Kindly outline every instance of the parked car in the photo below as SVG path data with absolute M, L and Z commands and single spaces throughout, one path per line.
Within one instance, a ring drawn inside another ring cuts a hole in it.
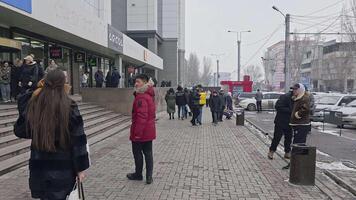
M 240 93 L 238 96 L 238 98 L 236 98 L 235 103 L 235 105 L 239 105 L 239 104 L 242 100 L 250 98 L 254 98 L 256 94 L 255 92 L 243 92 L 245 93 Z
M 312 121 L 320 122 L 324 121 L 324 116 L 329 114 L 329 111 L 337 109 L 350 103 L 355 100 L 356 100 L 356 95 L 348 94 L 347 95 L 341 94 L 331 94 L 333 95 L 322 96 L 315 101 L 316 107 L 313 115 L 311 118 Z
M 274 109 L 275 104 L 278 99 L 283 93 L 275 92 L 267 92 L 263 94 L 262 107 L 263 110 L 270 109 Z M 239 106 L 247 110 L 251 111 L 255 111 L 257 108 L 255 97 L 255 94 L 253 97 L 244 99 L 240 101 Z
M 334 111 L 341 112 L 342 114 L 342 126 L 345 125 L 349 125 L 356 126 L 356 100 L 353 101 L 345 106 L 343 106 L 339 108 L 332 110 Z

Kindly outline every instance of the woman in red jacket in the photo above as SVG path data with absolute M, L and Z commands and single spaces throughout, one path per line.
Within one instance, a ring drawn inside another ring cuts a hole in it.
M 143 155 L 145 156 L 146 168 L 146 183 L 151 184 L 153 180 L 152 177 L 153 168 L 153 164 L 152 141 L 156 138 L 155 117 L 155 110 L 154 95 L 155 97 L 152 81 L 149 81 L 149 76 L 142 74 L 137 76 L 136 75 L 135 86 L 135 99 L 133 104 L 132 117 L 132 123 L 130 133 L 130 139 L 132 142 L 132 149 L 135 161 L 135 173 L 130 173 L 126 175 L 129 180 L 143 180 L 142 172 L 143 166 Z

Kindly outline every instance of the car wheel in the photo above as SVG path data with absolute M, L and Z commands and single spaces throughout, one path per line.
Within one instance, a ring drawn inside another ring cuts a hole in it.
M 247 110 L 252 111 L 256 111 L 256 105 L 251 103 L 251 105 L 250 103 L 247 107 Z

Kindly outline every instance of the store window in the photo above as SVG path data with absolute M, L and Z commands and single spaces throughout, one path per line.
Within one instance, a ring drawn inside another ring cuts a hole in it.
M 17 34 L 15 32 L 13 39 L 16 40 L 20 41 L 22 44 L 22 49 L 20 57 L 23 58 L 30 54 L 32 54 L 35 56 L 35 60 L 42 62 L 44 61 L 45 57 L 45 45 L 44 41 L 42 41 L 32 38 L 24 36 L 25 35 Z

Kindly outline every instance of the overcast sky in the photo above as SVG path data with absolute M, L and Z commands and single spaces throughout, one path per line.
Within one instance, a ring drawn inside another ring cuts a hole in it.
M 327 29 L 325 32 L 330 32 L 339 31 L 340 25 L 336 20 L 343 6 L 349 4 L 350 0 L 346 0 L 342 1 L 338 0 L 186 0 L 186 58 L 191 51 L 197 53 L 199 57 L 208 56 L 215 60 L 210 54 L 225 54 L 220 57 L 221 71 L 231 72 L 236 69 L 237 63 L 236 34 L 228 33 L 227 30 L 251 30 L 251 33 L 244 33 L 242 37 L 242 66 L 249 64 L 253 64 L 262 65 L 261 57 L 266 49 L 266 48 L 279 41 L 284 39 L 284 20 L 283 16 L 272 9 L 273 4 L 283 12 L 298 16 L 292 17 L 292 30 L 309 28 L 304 32 L 315 32 Z M 275 31 L 276 31 L 269 41 L 268 37 Z M 216 68 L 214 63 L 213 71 L 215 72 Z M 265 46 L 262 45 L 267 42 Z

